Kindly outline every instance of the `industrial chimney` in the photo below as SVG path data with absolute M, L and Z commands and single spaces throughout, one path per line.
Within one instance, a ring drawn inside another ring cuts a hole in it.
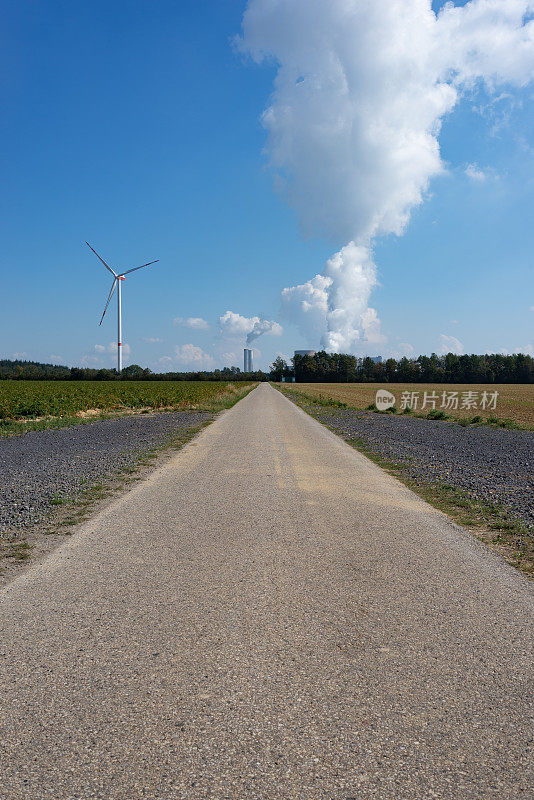
M 244 351 L 244 373 L 248 373 L 253 371 L 253 350 L 245 348 Z

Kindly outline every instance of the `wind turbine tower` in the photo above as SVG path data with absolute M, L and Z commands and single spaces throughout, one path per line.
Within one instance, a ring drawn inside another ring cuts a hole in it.
M 101 325 L 115 289 L 117 288 L 117 371 L 120 374 L 122 370 L 122 316 L 121 293 L 121 282 L 125 280 L 125 275 L 142 268 L 158 262 L 159 260 L 152 261 L 137 267 L 127 270 L 122 273 L 116 273 L 101 257 L 87 241 L 87 245 L 114 277 L 113 283 L 99 324 Z

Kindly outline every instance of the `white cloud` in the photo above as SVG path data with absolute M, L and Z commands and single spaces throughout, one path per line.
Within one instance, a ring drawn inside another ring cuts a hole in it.
M 440 334 L 439 341 L 440 339 L 440 347 L 439 352 L 442 354 L 452 353 L 459 354 L 463 354 L 463 345 L 456 337 L 444 334 Z
M 51 354 L 49 357 L 51 361 L 52 362 L 56 364 L 63 364 L 65 360 L 63 356 L 55 354 Z
M 387 339 L 380 331 L 380 321 L 374 308 L 367 307 L 361 316 L 361 322 L 363 330 L 363 337 L 365 341 L 374 344 L 386 343 Z
M 257 316 L 248 318 L 229 310 L 219 318 L 219 323 L 221 331 L 225 336 L 242 338 L 246 336 L 246 343 L 250 344 L 261 335 L 265 334 L 269 334 L 278 336 L 282 334 L 283 330 L 282 326 L 277 322 L 264 319 Z
M 24 351 L 22 352 L 14 352 L 13 355 L 13 359 L 18 360 L 23 360 L 28 358 L 28 354 Z
M 142 337 L 142 341 L 146 343 L 160 343 L 164 340 L 158 337 Z
M 524 345 L 516 347 L 510 350 L 505 348 L 501 348 L 496 351 L 486 351 L 487 354 L 491 354 L 496 353 L 503 355 L 522 354 L 529 355 L 534 357 L 534 344 L 524 344 Z
M 103 358 L 86 355 L 82 358 L 82 365 L 88 366 L 113 368 L 116 367 L 117 355 L 117 343 L 113 341 L 106 345 L 94 344 L 94 352 L 103 356 Z M 122 343 L 122 354 L 124 363 L 128 362 L 130 357 L 131 349 L 127 343 Z
M 282 307 L 284 316 L 295 322 L 305 336 L 313 337 L 313 343 L 319 341 L 321 347 L 333 352 L 352 350 L 364 343 L 384 343 L 386 338 L 380 333 L 380 322 L 375 309 L 368 306 L 371 291 L 377 285 L 376 270 L 369 248 L 351 242 L 327 261 L 324 273 L 301 285 L 284 289 L 282 293 Z
M 239 337 L 246 336 L 252 329 L 254 325 L 254 320 L 259 320 L 259 318 L 247 318 L 237 313 L 228 310 L 219 319 L 219 324 L 223 334 L 232 337 Z
M 534 312 L 534 304 L 532 307 L 531 305 L 529 310 L 532 312 Z
M 534 22 L 527 14 L 534 11 L 532 0 L 473 0 L 460 7 L 448 2 L 436 16 L 428 0 L 248 0 L 239 47 L 257 62 L 269 60 L 278 66 L 271 101 L 262 118 L 267 132 L 266 153 L 291 206 L 296 209 L 303 231 L 349 244 L 329 260 L 322 275 L 283 291 L 282 304 L 287 317 L 329 349 L 348 349 L 377 334 L 377 313 L 366 307 L 377 280 L 372 257 L 372 239 L 383 234 L 403 234 L 413 208 L 424 202 L 432 178 L 444 172 L 439 145 L 441 122 L 463 96 L 476 97 L 476 87 L 483 83 L 490 96 L 499 84 L 510 83 L 521 87 L 534 77 Z M 373 319 L 373 325 L 367 332 L 363 321 Z M 480 170 L 471 164 L 474 179 Z
M 469 179 L 475 182 L 484 182 L 487 177 L 487 173 L 482 170 L 475 164 L 468 164 L 465 168 L 465 173 Z
M 271 321 L 264 319 L 257 319 L 251 331 L 248 333 L 246 343 L 249 345 L 262 335 L 267 334 L 279 336 L 283 333 L 283 329 L 281 325 L 275 321 Z
M 409 358 L 413 357 L 415 353 L 415 348 L 409 343 L 403 342 L 399 342 L 396 346 L 392 347 L 388 347 L 384 349 L 381 353 L 384 359 L 390 358 L 399 359 L 405 356 Z
M 187 366 L 195 370 L 209 370 L 213 368 L 215 363 L 213 357 L 205 352 L 199 347 L 189 343 L 189 344 L 180 345 L 175 348 L 174 361 Z
M 437 27 L 439 39 L 436 44 L 441 50 L 441 73 L 452 70 L 454 83 L 459 86 L 472 87 L 478 80 L 483 80 L 492 92 L 497 85 L 506 83 L 518 86 L 525 86 L 534 74 L 534 27 L 532 16 L 534 5 L 531 0 L 472 0 L 462 7 L 447 3 L 438 16 Z
M 202 318 L 193 317 L 185 318 L 179 317 L 174 318 L 174 325 L 178 325 L 184 327 L 196 330 L 208 330 L 210 326 L 208 322 Z
M 109 344 L 105 346 L 104 345 L 96 344 L 94 347 L 95 352 L 112 354 L 116 356 L 117 354 L 117 342 L 109 342 Z M 131 352 L 131 348 L 127 343 L 123 343 L 122 348 L 123 356 L 125 357 L 129 356 Z
M 271 104 L 262 117 L 268 133 L 267 150 L 273 168 L 289 174 L 287 193 L 289 201 L 297 210 L 304 229 L 312 235 L 322 234 L 343 241 L 368 241 L 378 233 L 403 232 L 412 207 L 421 202 L 430 177 L 443 171 L 436 135 L 440 117 L 453 107 L 458 96 L 455 87 L 441 79 L 441 59 L 437 58 L 435 34 L 436 21 L 429 4 L 416 0 L 361 0 L 357 4 L 350 0 L 294 0 L 284 3 L 267 0 L 251 0 L 244 15 L 242 47 L 258 61 L 273 57 L 279 66 Z
M 92 367 L 102 366 L 102 360 L 95 356 L 85 355 L 80 359 L 81 366 Z
M 307 339 L 310 347 L 319 342 L 324 332 L 326 316 L 328 309 L 328 291 L 333 279 L 324 275 L 316 275 L 315 277 L 303 284 L 285 288 L 281 293 L 282 307 L 282 316 L 286 319 L 295 323 Z

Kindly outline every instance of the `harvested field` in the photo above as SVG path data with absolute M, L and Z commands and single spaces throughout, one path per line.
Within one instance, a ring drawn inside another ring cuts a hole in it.
M 429 397 L 434 392 L 437 396 L 435 410 L 442 410 L 443 394 L 458 393 L 458 408 L 444 408 L 445 412 L 455 418 L 471 419 L 475 416 L 481 416 L 483 421 L 492 416 L 504 420 L 508 419 L 523 427 L 534 428 L 534 384 L 474 384 L 376 383 L 340 384 L 332 383 L 300 383 L 291 386 L 292 391 L 302 392 L 314 398 L 330 399 L 344 404 L 348 407 L 363 410 L 375 401 L 375 396 L 378 389 L 385 389 L 395 396 L 397 409 L 401 410 L 401 401 L 403 392 L 418 393 L 418 402 L 414 413 L 426 415 L 432 408 L 432 404 L 427 403 L 422 409 L 425 391 Z M 475 405 L 468 401 L 468 407 L 461 406 L 467 392 L 476 392 Z M 489 407 L 490 394 L 498 393 L 495 409 Z M 483 392 L 487 395 L 485 404 L 483 400 Z

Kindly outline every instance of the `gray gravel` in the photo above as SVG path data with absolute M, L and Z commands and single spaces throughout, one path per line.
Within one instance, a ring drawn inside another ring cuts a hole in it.
M 46 559 L 0 589 L 0 794 L 2 800 L 430 800 L 526 800 L 532 798 L 532 590 L 527 581 L 488 549 L 266 384 L 262 384 L 146 479 L 107 505 Z
M 53 500 L 59 496 L 71 498 L 85 488 L 115 475 L 125 468 L 133 465 L 142 453 L 158 446 L 174 435 L 183 433 L 213 416 L 205 413 L 177 412 L 166 412 L 147 415 L 139 415 L 84 424 L 67 428 L 28 432 L 22 436 L 0 439 L 0 531 L 19 529 L 44 520 L 55 506 Z
M 534 529 L 534 433 L 472 425 L 464 427 L 454 423 L 341 409 L 334 411 L 316 406 L 315 416 L 347 440 L 361 439 L 373 446 L 379 454 L 405 464 L 410 475 L 417 479 L 436 479 L 467 490 L 471 495 L 492 503 L 503 503 L 530 529 Z

